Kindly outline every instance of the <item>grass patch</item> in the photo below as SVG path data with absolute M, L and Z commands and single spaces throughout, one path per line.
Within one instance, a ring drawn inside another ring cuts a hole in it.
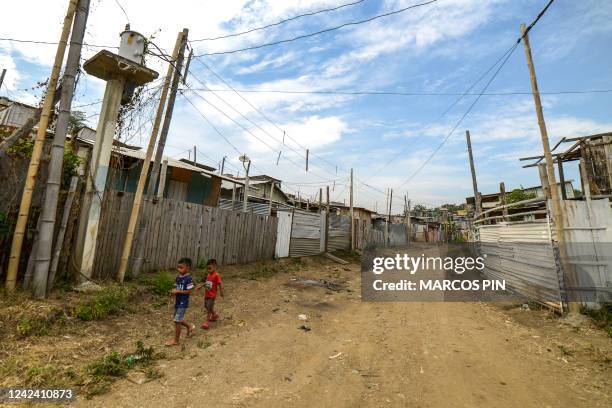
M 276 275 L 277 274 L 286 271 L 286 268 L 284 268 L 280 265 L 276 263 L 271 263 L 267 264 L 263 264 L 255 266 L 242 276 L 247 279 L 254 280 L 266 279 Z
M 17 324 L 16 329 L 17 333 L 22 337 L 33 336 L 42 336 L 50 334 L 53 328 L 57 326 L 62 326 L 66 324 L 67 320 L 67 314 L 61 309 L 56 308 L 49 311 L 43 315 L 38 315 L 21 318 Z
M 156 353 L 153 347 L 145 348 L 142 341 L 138 341 L 136 345 L 136 349 L 133 353 L 121 354 L 116 351 L 89 364 L 84 371 L 87 378 L 85 382 L 85 391 L 88 398 L 107 392 L 110 388 L 110 386 L 116 379 L 125 377 L 130 369 L 137 367 L 144 368 L 148 379 L 158 378 L 162 375 L 155 369 L 151 365 L 157 360 L 165 357 L 164 353 Z
M 562 345 L 558 345 L 558 347 L 562 354 L 567 356 L 571 356 L 575 353 L 574 352 L 566 347 L 567 346 Z
M 206 340 L 198 340 L 197 345 L 198 348 L 205 349 L 211 346 L 213 344 Z
M 175 282 L 175 276 L 167 271 L 161 271 L 156 274 L 147 276 L 143 276 L 139 279 L 140 283 L 148 287 L 152 293 L 162 296 L 166 296 L 169 294 L 170 290 L 174 288 Z
M 77 306 L 75 314 L 78 318 L 85 321 L 100 320 L 110 315 L 114 315 L 124 311 L 127 309 L 131 291 L 128 287 L 113 286 L 105 288 L 98 292 L 89 300 Z
M 612 338 L 612 303 L 603 303 L 599 309 L 589 309 L 583 308 L 582 313 L 590 317 L 595 325 L 600 328 L 604 330 Z
M 63 380 L 63 374 L 61 369 L 51 364 L 47 364 L 43 366 L 31 367 L 26 372 L 26 384 L 29 386 L 40 387 L 44 386 L 45 387 L 60 385 L 65 384 Z

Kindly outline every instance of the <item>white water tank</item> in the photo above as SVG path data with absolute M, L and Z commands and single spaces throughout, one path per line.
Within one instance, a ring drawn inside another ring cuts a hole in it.
M 140 33 L 130 30 L 129 25 L 126 25 L 126 30 L 122 32 L 120 36 L 121 38 L 120 46 L 118 54 L 123 57 L 142 65 L 144 60 L 145 41 L 145 37 Z

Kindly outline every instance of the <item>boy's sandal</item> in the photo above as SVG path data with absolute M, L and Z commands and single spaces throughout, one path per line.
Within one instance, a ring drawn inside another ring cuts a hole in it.
M 177 346 L 180 344 L 174 340 L 170 340 L 165 343 L 165 346 Z
M 193 323 L 192 323 L 188 329 L 187 336 L 187 337 L 191 337 L 193 334 L 196 327 Z

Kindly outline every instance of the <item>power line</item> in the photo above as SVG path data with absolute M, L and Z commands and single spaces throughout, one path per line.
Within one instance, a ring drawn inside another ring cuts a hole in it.
M 470 112 L 482 96 L 481 94 L 485 92 L 514 52 L 519 45 L 521 41 L 535 25 L 548 9 L 555 0 L 550 0 L 546 6 L 542 9 L 533 22 L 529 25 L 524 34 L 519 37 L 511 48 L 502 62 L 487 83 L 486 83 L 481 92 L 475 99 L 448 134 L 427 158 L 398 188 L 400 188 L 413 179 L 430 161 L 450 138 L 456 129 Z
M 306 147 L 302 146 L 299 142 L 292 137 L 275 122 L 266 115 L 263 111 L 253 104 L 243 96 L 209 66 L 205 63 L 199 60 L 196 60 L 227 86 L 252 108 L 271 124 L 283 133 L 283 138 L 286 136 L 291 140 L 299 147 L 306 150 Z M 347 173 L 349 172 L 343 169 L 337 165 L 321 157 L 320 160 L 328 164 L 333 168 L 342 170 Z M 305 158 L 305 156 L 294 149 L 289 145 L 285 145 L 284 140 L 283 140 L 283 144 L 299 155 Z M 356 179 L 359 182 L 372 189 L 379 191 L 374 187 L 366 184 Z M 268 135 L 274 139 L 274 137 L 257 125 L 256 126 L 258 127 Z M 204 85 L 206 90 L 210 90 L 209 88 Z M 196 80 L 201 83 L 197 78 L 196 76 Z M 222 98 L 215 94 L 218 97 L 223 100 Z
M 362 20 L 341 24 L 342 25 L 332 27 L 312 33 L 297 36 L 290 38 L 248 47 L 233 50 L 199 54 L 193 56 L 195 57 L 230 54 L 272 46 L 295 41 L 311 37 L 325 33 L 341 29 L 348 26 L 352 26 L 370 22 L 374 20 L 404 12 L 408 10 L 427 5 L 437 2 L 439 0 L 429 0 L 429 1 L 417 4 L 393 11 L 387 13 L 381 14 Z
M 447 135 L 422 164 L 409 176 L 407 180 L 402 183 L 398 188 L 400 188 L 406 184 L 414 178 L 429 162 L 449 139 L 455 131 L 456 129 L 468 115 L 479 100 L 482 95 L 478 95 L 471 104 L 466 111 L 460 118 L 453 127 Z M 518 44 L 515 44 L 512 49 L 512 50 L 506 57 L 499 67 L 488 81 L 483 89 L 484 92 L 496 77 L 508 60 L 516 48 L 517 48 Z
M 273 23 L 263 26 L 255 28 L 240 32 L 214 37 L 208 38 L 204 38 L 192 40 L 189 42 L 211 41 L 228 38 L 235 37 L 247 34 L 272 27 L 280 25 L 288 22 L 296 20 L 303 17 L 316 15 L 321 13 L 333 11 L 350 6 L 356 5 L 365 1 L 366 0 L 361 0 L 350 3 L 343 4 L 335 7 L 302 14 Z
M 278 139 L 243 115 L 242 116 L 261 130 L 273 139 L 288 147 L 290 150 L 304 158 L 306 158 L 306 156 L 294 149 L 289 145 L 285 144 L 284 140 L 285 136 L 294 142 L 299 147 L 306 150 L 306 147 L 302 146 L 298 141 L 294 139 L 283 129 L 275 122 L 268 117 L 262 110 L 253 104 L 232 87 L 229 83 L 218 74 L 209 66 L 200 60 L 195 60 L 212 73 L 216 77 L 220 80 L 253 109 L 263 117 L 267 121 L 280 131 L 283 133 L 283 140 Z M 212 91 L 217 97 L 225 102 L 225 100 Z M 203 84 L 206 90 L 211 90 L 207 86 Z M 200 82 L 196 76 L 196 80 L 201 83 L 201 80 Z
M 58 45 L 60 42 L 45 41 L 35 40 L 27 40 L 12 38 L 0 37 L 0 41 L 14 42 L 21 43 L 27 43 L 43 45 Z M 82 45 L 97 48 L 110 48 L 117 49 L 120 47 L 116 46 L 100 45 L 85 43 L 84 42 L 79 44 Z M 78 44 L 80 43 L 75 43 L 71 42 L 71 44 Z
M 366 91 L 320 90 L 265 90 L 243 89 L 230 89 L 194 88 L 191 90 L 218 92 L 230 92 L 234 91 L 244 93 L 265 93 L 288 94 L 316 94 L 331 95 L 364 96 L 459 96 L 463 95 L 468 96 L 476 96 L 481 94 L 477 93 L 442 92 L 413 92 L 391 91 Z M 611 93 L 612 89 L 604 89 L 600 90 L 579 90 L 549 91 L 551 92 L 540 91 L 541 95 L 585 94 L 596 93 Z M 532 95 L 532 92 L 519 92 L 488 92 L 481 95 L 483 96 L 505 96 L 528 95 Z
M 130 19 L 125 9 L 121 3 L 120 4 L 119 0 L 114 0 L 116 4 L 121 10 L 125 16 L 128 24 L 130 23 Z

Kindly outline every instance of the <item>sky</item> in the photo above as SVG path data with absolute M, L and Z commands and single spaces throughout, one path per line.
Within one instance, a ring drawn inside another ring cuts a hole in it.
M 389 187 L 393 189 L 393 213 L 402 211 L 405 194 L 412 204 L 435 206 L 445 203 L 460 203 L 473 194 L 464 130 L 471 132 L 479 189 L 483 194 L 495 192 L 503 180 L 507 189 L 540 185 L 537 168 L 524 168 L 518 158 L 543 154 L 523 46 L 519 44 L 487 88 L 488 95 L 477 97 L 498 67 L 470 88 L 517 41 L 520 23 L 530 23 L 548 0 L 442 0 L 377 20 L 278 45 L 228 54 L 202 55 L 240 49 L 299 36 L 411 6 L 424 0 L 245 0 L 164 2 L 157 0 L 92 0 L 86 35 L 88 44 L 116 46 L 126 22 L 169 54 L 179 31 L 187 27 L 194 54 L 187 81 L 177 99 L 165 154 L 182 159 L 196 145 L 198 161 L 216 167 L 225 155 L 225 172 L 245 174 L 238 155 L 247 154 L 252 161 L 251 174 L 267 174 L 282 180 L 283 190 L 312 199 L 329 184 L 332 200 L 349 202 L 349 170 L 354 169 L 354 204 L 384 211 Z M 612 131 L 612 88 L 612 2 L 597 0 L 557 0 L 529 34 L 540 89 L 542 101 L 551 146 L 562 138 Z M 0 41 L 0 67 L 8 70 L 0 95 L 35 104 L 41 92 L 31 87 L 49 76 L 56 46 Z M 58 41 L 67 0 L 7 0 L 3 6 L 2 38 Z M 89 125 L 95 127 L 106 82 L 84 74 L 79 80 L 73 105 L 86 113 Z M 223 39 L 198 41 L 243 31 L 351 2 L 356 4 L 302 18 L 248 34 Z M 122 137 L 125 142 L 144 147 L 150 135 L 150 112 L 136 131 Z M 369 95 L 309 93 L 313 91 L 407 92 L 414 95 Z M 148 55 L 146 65 L 164 75 L 167 67 L 162 59 Z M 565 172 L 576 188 L 581 188 L 575 163 L 568 166 Z M 100 48 L 84 47 L 83 60 L 93 56 Z M 557 94 L 566 91 L 603 91 L 574 94 Z M 306 148 L 309 152 L 309 170 L 305 171 Z M 468 88 L 472 94 L 459 98 Z

